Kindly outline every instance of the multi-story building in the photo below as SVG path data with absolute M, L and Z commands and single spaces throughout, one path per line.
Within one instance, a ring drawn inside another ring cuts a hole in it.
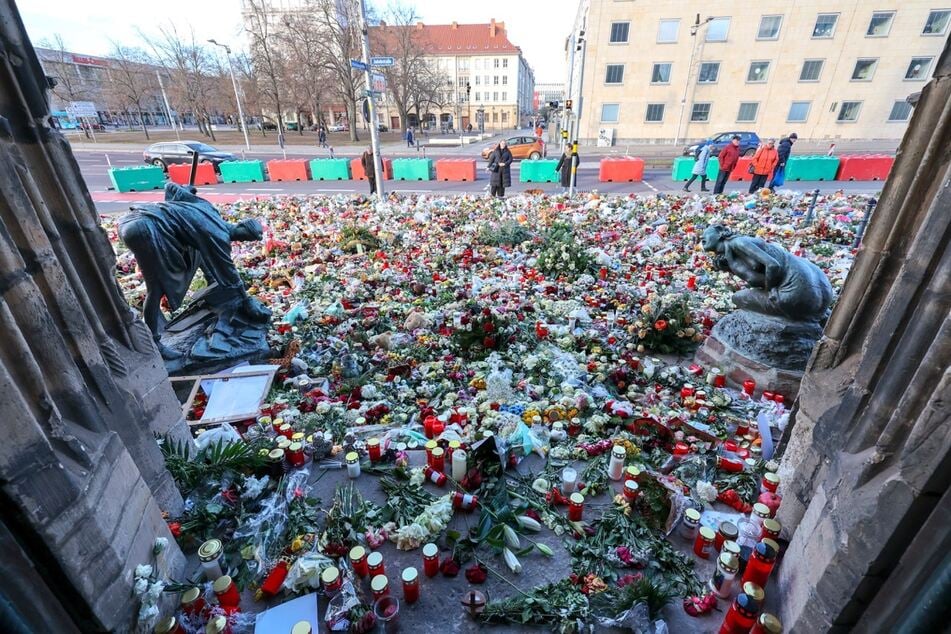
M 552 102 L 556 102 L 562 105 L 565 98 L 565 83 L 536 83 L 534 93 L 534 103 L 533 107 L 536 112 L 547 104 Z
M 566 52 L 576 52 L 569 79 L 580 138 L 587 141 L 612 134 L 617 141 L 681 140 L 704 137 L 720 131 L 753 130 L 764 136 L 777 136 L 794 131 L 803 139 L 901 139 L 912 111 L 906 99 L 925 84 L 948 36 L 951 8 L 926 0 L 763 0 L 759 2 L 671 0 L 581 0 Z

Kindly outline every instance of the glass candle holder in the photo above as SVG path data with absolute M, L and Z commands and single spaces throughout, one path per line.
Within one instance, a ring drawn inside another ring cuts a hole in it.
M 637 482 L 633 480 L 628 480 L 624 482 L 623 494 L 625 498 L 629 503 L 633 503 L 636 499 L 639 493 L 639 486 Z
M 206 604 L 201 592 L 201 588 L 193 587 L 183 592 L 181 599 L 181 608 L 184 614 L 195 617 L 202 615 L 205 610 Z
M 433 543 L 428 543 L 422 548 L 424 574 L 428 577 L 433 577 L 439 573 L 439 566 L 438 547 Z
M 584 508 L 584 497 L 582 494 L 575 492 L 569 497 L 568 520 L 577 522 L 582 520 Z
M 370 552 L 367 557 L 368 575 L 370 576 L 371 580 L 377 576 L 385 575 L 385 568 L 382 554 L 378 552 Z
M 425 478 L 437 486 L 443 486 L 447 481 L 447 477 L 444 473 L 437 471 L 430 465 L 426 465 L 424 469 L 424 474 Z
M 359 577 L 363 578 L 369 576 L 369 569 L 367 561 L 368 556 L 366 550 L 363 546 L 357 545 L 352 548 L 349 552 L 349 559 L 355 574 Z
M 235 608 L 239 606 L 240 602 L 240 594 L 231 577 L 227 575 L 223 575 L 216 580 L 213 584 L 213 589 L 218 599 L 219 605 L 223 608 Z
M 437 447 L 431 451 L 431 467 L 436 471 L 443 473 L 445 472 L 445 450 L 441 447 Z
M 561 487 L 563 495 L 568 496 L 575 492 L 577 484 L 577 471 L 571 467 L 565 467 L 562 472 L 562 483 Z
M 220 559 L 223 553 L 223 545 L 221 540 L 215 539 L 205 541 L 199 548 L 198 553 L 199 560 L 205 576 L 208 581 L 214 582 L 223 575 L 220 565 Z
M 778 520 L 771 518 L 763 520 L 762 524 L 761 539 L 770 539 L 774 541 L 778 540 L 779 538 L 782 526 Z
M 781 620 L 773 614 L 762 612 L 757 618 L 749 634 L 782 634 L 783 628 Z
M 778 544 L 769 539 L 766 539 L 761 541 L 754 547 L 742 577 L 743 583 L 752 583 L 764 589 L 772 570 L 775 565 L 778 553 Z
M 372 596 L 375 601 L 389 594 L 389 586 L 387 576 L 380 574 L 373 577 L 370 584 Z
M 780 482 L 780 477 L 775 473 L 767 471 L 763 476 L 761 483 L 761 491 L 764 492 L 768 491 L 772 493 L 776 493 Z
M 361 467 L 359 459 L 359 454 L 356 452 L 350 452 L 346 454 L 345 459 L 348 476 L 352 479 L 358 478 L 361 474 Z
M 432 466 L 432 452 L 438 445 L 437 441 L 433 440 L 428 440 L 424 446 L 426 453 L 427 465 Z
M 371 438 L 367 440 L 366 446 L 369 458 L 371 462 L 377 462 L 381 460 L 382 456 L 382 447 L 379 438 Z
M 715 551 L 720 552 L 725 541 L 735 541 L 738 536 L 738 527 L 733 523 L 729 521 L 724 521 L 719 524 L 716 536 L 715 537 Z
M 408 604 L 413 604 L 419 600 L 420 592 L 419 575 L 416 567 L 409 567 L 404 569 L 401 576 L 402 581 L 404 601 Z
M 374 602 L 373 609 L 379 628 L 385 634 L 392 634 L 398 631 L 398 620 L 400 609 L 400 605 L 397 598 L 390 596 L 383 596 Z
M 689 541 L 695 540 L 697 536 L 697 532 L 701 518 L 701 514 L 696 508 L 688 508 L 684 513 L 680 529 L 681 536 L 685 539 Z
M 698 530 L 696 540 L 695 538 L 693 549 L 696 556 L 705 559 L 709 559 L 711 553 L 714 549 L 714 545 L 716 534 L 712 529 L 706 526 L 701 526 Z
M 302 467 L 305 463 L 305 456 L 302 444 L 298 442 L 292 442 L 289 446 L 287 453 L 288 462 L 295 467 Z
M 186 634 L 180 623 L 178 621 L 173 615 L 164 619 L 160 619 L 154 627 L 154 634 Z
M 329 566 L 321 572 L 321 581 L 324 591 L 328 594 L 336 592 L 341 589 L 343 582 L 343 578 L 339 570 L 336 566 Z

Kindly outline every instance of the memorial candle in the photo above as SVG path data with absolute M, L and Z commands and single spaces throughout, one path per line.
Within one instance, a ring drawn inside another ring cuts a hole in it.
M 454 481 L 461 482 L 464 478 L 467 471 L 467 453 L 461 449 L 455 449 L 452 453 L 452 463 L 451 474 Z
M 382 574 L 380 574 L 373 577 L 371 581 L 371 590 L 372 596 L 375 601 L 389 594 L 388 578 Z
M 752 396 L 755 390 L 756 382 L 752 379 L 748 379 L 743 381 L 743 392 L 747 395 Z
M 371 552 L 367 557 L 368 575 L 372 578 L 381 575 L 385 575 L 385 568 L 382 554 L 378 552 Z
M 624 482 L 623 493 L 625 498 L 629 503 L 633 503 L 636 499 L 639 493 L 639 487 L 636 481 L 632 480 L 628 480 Z
M 744 583 L 742 592 L 734 600 L 726 614 L 723 622 L 719 631 L 720 634 L 747 634 L 755 623 L 756 617 L 761 608 L 761 603 L 764 597 L 764 591 L 753 583 Z
M 706 526 L 701 526 L 698 530 L 697 536 L 694 542 L 693 550 L 696 556 L 705 559 L 709 559 L 710 555 L 713 550 L 716 534 L 712 529 Z
M 329 594 L 337 592 L 342 588 L 343 579 L 337 566 L 329 566 L 321 572 L 321 582 L 324 589 L 325 593 Z
M 198 617 L 204 612 L 206 605 L 205 601 L 202 596 L 201 589 L 196 586 L 187 590 L 182 594 L 181 601 L 181 609 L 186 615 Z
M 402 581 L 404 600 L 409 604 L 415 603 L 419 599 L 420 593 L 419 576 L 416 567 L 408 567 L 402 571 Z
M 701 518 L 701 513 L 696 509 L 692 508 L 688 508 L 684 513 L 680 529 L 680 533 L 683 538 L 689 540 L 695 540 L 697 536 L 697 532 Z
M 775 565 L 778 553 L 778 544 L 770 539 L 764 539 L 755 546 L 747 563 L 743 576 L 743 583 L 751 582 L 764 589 L 770 574 Z
M 430 465 L 426 465 L 424 469 L 424 477 L 437 486 L 442 486 L 447 482 L 447 477 L 444 473 L 437 471 Z
M 361 467 L 359 459 L 359 454 L 356 452 L 350 452 L 346 454 L 345 459 L 349 478 L 354 479 L 359 477 L 361 473 Z
M 760 614 L 752 628 L 749 634 L 782 634 L 782 623 L 779 618 L 772 614 L 764 612 Z
M 576 492 L 571 494 L 569 500 L 568 519 L 571 521 L 577 522 L 582 520 L 584 507 L 584 496 L 581 494 Z
M 223 575 L 220 565 L 220 558 L 223 552 L 223 545 L 220 539 L 211 539 L 202 543 L 198 550 L 198 556 L 205 576 L 208 581 L 214 582 Z
M 616 481 L 620 480 L 623 474 L 624 463 L 626 459 L 626 449 L 620 445 L 616 445 L 612 448 L 610 460 L 607 471 L 608 477 L 612 480 Z
M 561 487 L 563 495 L 567 496 L 574 493 L 577 483 L 577 471 L 571 467 L 565 467 L 562 472 L 562 483 Z
M 305 456 L 302 444 L 298 442 L 292 442 L 288 448 L 287 454 L 288 462 L 295 467 L 302 467 L 305 463 Z
M 219 605 L 223 608 L 238 608 L 240 601 L 240 594 L 231 577 L 227 575 L 223 575 L 216 580 L 213 584 L 213 589 L 218 599 Z
M 155 625 L 154 632 L 156 634 L 187 634 L 178 621 L 173 615 L 165 619 L 161 620 Z
M 369 571 L 367 561 L 367 555 L 366 550 L 363 546 L 357 545 L 352 548 L 349 553 L 349 559 L 354 572 L 357 576 L 362 578 L 369 575 Z
M 370 461 L 373 462 L 378 462 L 382 457 L 382 447 L 379 438 L 371 438 L 367 440 L 366 445 Z
M 440 447 L 436 447 L 431 453 L 432 458 L 431 467 L 436 471 L 443 473 L 445 472 L 445 453 L 444 449 Z
M 424 574 L 428 577 L 433 577 L 439 573 L 439 566 L 438 549 L 435 543 L 429 543 L 424 546 L 422 550 L 424 565 Z
M 432 451 L 439 446 L 436 440 L 428 440 L 424 445 L 426 453 L 427 465 L 432 465 Z

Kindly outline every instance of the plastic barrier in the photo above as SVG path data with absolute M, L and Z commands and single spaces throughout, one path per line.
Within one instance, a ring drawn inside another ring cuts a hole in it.
M 886 179 L 895 160 L 895 156 L 883 155 L 845 155 L 840 157 L 839 167 L 836 176 L 836 180 L 843 181 L 877 181 Z
M 217 184 L 218 180 L 213 164 L 207 162 L 198 164 L 196 172 L 195 185 L 202 185 Z M 168 176 L 170 180 L 180 185 L 188 185 L 190 176 L 191 168 L 191 164 L 174 164 L 168 166 Z
M 309 181 L 308 162 L 302 159 L 294 160 L 275 160 L 268 161 L 267 165 L 268 175 L 271 181 L 277 182 L 292 181 Z
M 643 159 L 632 157 L 607 157 L 600 160 L 599 177 L 599 182 L 638 182 L 643 180 L 644 168 L 644 163 Z
M 818 155 L 810 156 L 792 156 L 788 159 L 785 172 L 785 181 L 832 181 L 836 179 L 839 163 L 839 157 Z
M 352 178 L 354 180 L 367 180 L 360 158 L 355 158 L 350 161 L 350 166 Z M 392 160 L 388 159 L 383 159 L 384 180 L 393 179 Z
M 428 181 L 432 179 L 433 160 L 426 158 L 402 158 L 393 160 L 392 165 L 392 178 L 395 180 L 405 180 Z
M 220 175 L 222 183 L 256 182 L 265 182 L 264 167 L 263 162 L 258 160 L 248 160 L 246 161 L 226 161 L 219 164 Z
M 309 163 L 310 171 L 312 180 L 350 180 L 350 164 L 347 159 L 339 158 L 324 158 L 322 159 L 312 159 Z
M 445 181 L 476 181 L 476 161 L 469 159 L 440 159 L 435 162 L 436 180 Z
M 110 179 L 115 190 L 119 192 L 144 191 L 164 188 L 166 180 L 165 173 L 161 167 L 155 166 L 136 166 L 121 168 L 109 168 Z
M 541 159 L 537 160 L 524 160 L 520 162 L 519 178 L 519 182 L 525 183 L 530 182 L 560 182 L 559 174 L 556 168 L 558 161 L 553 159 Z
M 694 157 L 682 157 L 674 158 L 672 169 L 672 181 L 687 181 L 692 174 L 693 167 L 696 161 Z M 711 157 L 708 162 L 706 171 L 708 179 L 716 179 L 719 171 L 719 160 L 715 157 Z
M 752 161 L 752 157 L 740 157 L 736 165 L 730 174 L 729 179 L 731 181 L 751 181 L 753 175 L 749 173 L 749 167 Z

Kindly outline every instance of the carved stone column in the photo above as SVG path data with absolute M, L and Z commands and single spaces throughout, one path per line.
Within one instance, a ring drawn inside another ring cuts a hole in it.
M 15 553 L 0 567 L 5 573 L 0 598 L 31 597 L 31 605 L 9 600 L 18 616 L 35 631 L 129 631 L 135 612 L 131 590 L 134 566 L 149 562 L 155 536 L 170 537 L 160 511 L 178 512 L 183 502 L 164 466 L 153 432 L 183 434 L 181 412 L 148 331 L 123 300 L 114 277 L 115 258 L 67 143 L 50 125 L 45 78 L 12 0 L 0 0 L 0 417 L 3 421 L 3 440 L 0 444 L 0 540 L 3 552 Z M 184 560 L 172 539 L 162 569 L 177 574 Z M 54 630 L 40 616 L 58 623 Z
M 783 621 L 788 631 L 897 631 L 897 625 L 936 614 L 925 609 L 924 592 L 948 585 L 948 488 L 951 470 L 951 194 L 951 50 L 947 43 L 932 80 L 923 90 L 884 192 L 842 293 L 806 371 L 782 461 L 783 496 L 780 519 L 794 534 L 779 573 Z M 939 631 L 943 626 L 907 631 Z

